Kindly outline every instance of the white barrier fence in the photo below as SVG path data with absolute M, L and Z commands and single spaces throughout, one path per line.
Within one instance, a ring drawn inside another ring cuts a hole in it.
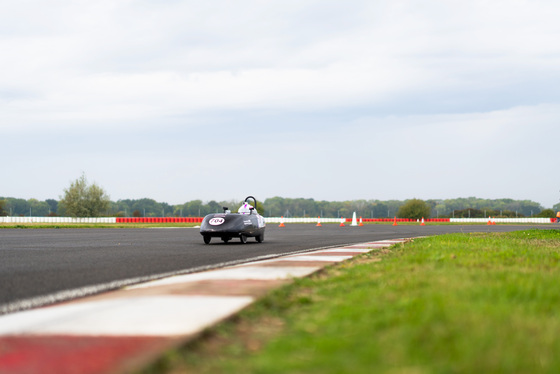
M 551 218 L 542 218 L 532 217 L 530 218 L 492 218 L 492 221 L 497 223 L 495 224 L 506 223 L 551 223 Z M 487 223 L 489 220 L 489 218 L 451 218 L 449 222 L 460 223 Z
M 285 223 L 318 223 L 318 217 L 292 217 L 288 218 L 276 217 L 265 217 L 265 223 L 279 223 L 283 221 Z M 320 218 L 321 223 L 341 223 L 341 218 Z
M 9 217 L 0 217 L 0 223 L 116 223 L 116 217 L 87 218 L 60 217 L 22 217 L 16 216 L 12 217 L 8 216 Z

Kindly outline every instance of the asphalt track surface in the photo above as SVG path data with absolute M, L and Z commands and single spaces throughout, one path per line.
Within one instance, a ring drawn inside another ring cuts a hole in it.
M 336 224 L 324 224 L 322 228 L 311 224 L 290 224 L 283 228 L 270 224 L 266 228 L 264 243 L 258 243 L 251 237 L 245 245 L 235 238 L 227 244 L 214 237 L 209 245 L 205 245 L 197 228 L 109 229 L 0 229 L 0 314 L 12 312 L 58 301 L 67 300 L 169 275 L 182 274 L 296 252 L 326 247 L 380 240 L 435 235 L 447 233 L 498 232 L 537 228 L 558 229 L 557 225 L 498 225 L 494 226 L 478 225 L 397 225 L 368 225 L 361 227 L 340 227 Z

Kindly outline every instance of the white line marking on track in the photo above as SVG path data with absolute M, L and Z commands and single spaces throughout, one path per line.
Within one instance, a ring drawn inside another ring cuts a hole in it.
M 0 317 L 0 335 L 25 334 L 23 335 L 85 335 L 108 336 L 174 336 L 194 333 L 242 309 L 253 301 L 253 297 L 205 296 L 157 296 L 133 297 L 74 303 L 37 309 Z
M 331 262 L 340 262 L 351 258 L 355 256 L 347 255 L 336 256 L 334 255 L 327 255 L 323 256 L 319 255 L 300 255 L 296 256 L 292 256 L 284 258 L 280 260 L 274 260 L 277 261 L 308 261 Z
M 287 279 L 295 277 L 303 277 L 317 271 L 320 267 L 284 267 L 242 266 L 238 267 L 184 275 L 180 275 L 127 287 L 125 289 L 135 289 L 159 286 L 184 283 L 206 280 L 270 280 Z
M 350 253 L 354 252 L 365 253 L 369 252 L 373 249 L 371 248 L 365 249 L 361 248 L 357 248 L 346 247 L 342 248 L 333 249 L 317 251 L 323 253 L 330 253 L 334 252 L 335 253 L 339 252 L 342 253 L 346 252 Z

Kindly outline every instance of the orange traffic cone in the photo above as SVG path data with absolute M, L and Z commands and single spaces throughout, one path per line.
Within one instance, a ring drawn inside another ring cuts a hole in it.
M 279 227 L 285 227 L 283 216 L 281 216 L 281 219 Z
M 342 216 L 341 218 L 341 222 L 339 226 L 342 227 L 346 226 L 345 225 L 344 223 L 345 221 L 345 220 Z
M 492 225 L 496 225 L 496 220 L 494 216 L 492 220 Z
M 360 215 L 359 225 L 357 226 L 364 226 L 363 221 L 361 216 Z
M 488 219 L 487 225 L 492 225 L 492 221 L 490 216 Z
M 419 225 L 424 226 L 425 226 L 424 216 L 423 218 L 422 216 L 421 224 Z
M 318 222 L 316 226 L 318 227 L 322 227 L 321 223 L 320 216 L 318 218 Z
M 397 222 L 396 215 L 394 218 L 393 226 L 397 226 L 398 225 Z

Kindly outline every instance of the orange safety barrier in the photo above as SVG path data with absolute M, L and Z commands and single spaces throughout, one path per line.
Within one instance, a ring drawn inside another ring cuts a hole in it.
M 116 223 L 200 223 L 203 221 L 203 217 L 116 217 Z

